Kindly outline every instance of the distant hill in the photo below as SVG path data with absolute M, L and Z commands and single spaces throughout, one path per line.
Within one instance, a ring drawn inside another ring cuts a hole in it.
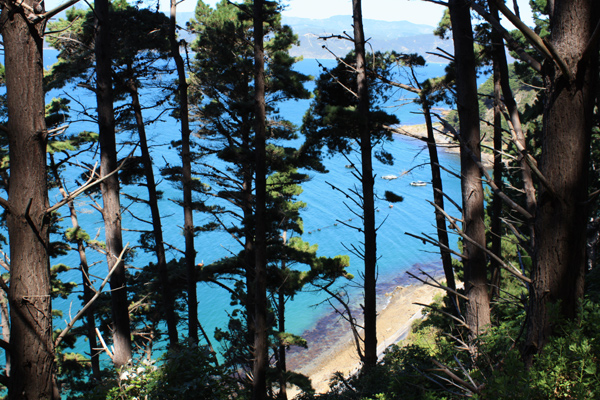
M 395 50 L 399 52 L 410 53 L 418 53 L 424 56 L 431 62 L 441 62 L 442 60 L 434 56 L 428 55 L 425 52 L 434 51 L 437 46 L 449 50 L 451 46 L 451 42 L 443 40 L 433 35 L 434 26 L 416 24 L 406 21 L 391 22 L 367 19 L 363 21 L 365 33 L 372 50 L 377 51 Z M 331 52 L 339 56 L 343 56 L 353 49 L 353 43 L 347 40 L 333 39 L 323 40 L 318 38 L 336 35 L 353 34 L 352 21 L 352 16 L 336 16 L 325 19 L 311 19 L 305 18 L 283 17 L 283 23 L 290 25 L 299 37 L 300 41 L 300 46 L 292 50 L 292 55 L 297 56 L 301 55 L 307 58 L 334 58 Z M 322 47 L 326 44 L 331 53 Z
M 444 62 L 443 59 L 425 54 L 439 47 L 452 52 L 452 45 L 450 41 L 445 41 L 433 35 L 434 26 L 416 24 L 406 21 L 393 22 L 365 19 L 363 22 L 366 36 L 372 49 L 376 51 L 394 50 L 406 53 L 418 53 L 422 55 L 430 62 Z M 353 49 L 353 44 L 348 40 L 330 39 L 325 41 L 318 38 L 333 35 L 343 35 L 345 31 L 352 36 L 352 16 L 335 16 L 325 19 L 317 19 L 290 17 L 283 16 L 282 20 L 284 24 L 290 25 L 298 36 L 300 41 L 300 46 L 293 48 L 291 54 L 295 56 L 301 56 L 308 58 L 330 59 L 335 57 L 329 52 L 321 47 L 325 44 L 336 56 L 343 56 Z M 178 13 L 178 24 L 183 27 L 193 17 L 193 13 Z M 194 40 L 190 37 L 184 38 L 189 41 Z
M 366 36 L 371 47 L 367 50 L 384 51 L 393 50 L 405 53 L 417 53 L 425 57 L 428 62 L 446 62 L 438 57 L 425 54 L 439 47 L 449 52 L 453 52 L 451 41 L 445 41 L 433 35 L 434 26 L 416 24 L 406 21 L 394 22 L 366 19 L 363 22 Z M 298 36 L 300 41 L 300 46 L 293 48 L 291 52 L 292 56 L 302 56 L 307 58 L 331 59 L 335 57 L 321 46 L 326 44 L 333 54 L 342 57 L 353 49 L 353 44 L 348 40 L 330 39 L 325 41 L 318 38 L 333 35 L 343 35 L 344 31 L 352 35 L 352 16 L 335 16 L 325 19 L 317 19 L 290 17 L 282 17 L 284 24 L 290 25 Z M 187 22 L 194 17 L 194 12 L 181 12 L 177 14 L 178 25 L 184 28 Z M 194 39 L 194 35 L 181 31 L 180 36 L 190 44 Z M 52 19 L 66 18 L 64 11 Z

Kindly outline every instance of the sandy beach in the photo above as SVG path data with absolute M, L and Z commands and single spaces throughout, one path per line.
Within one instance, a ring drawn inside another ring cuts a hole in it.
M 325 346 L 318 346 L 312 351 L 304 350 L 291 357 L 290 369 L 304 374 L 309 377 L 317 393 L 325 393 L 328 389 L 330 380 L 335 372 L 342 372 L 346 377 L 357 371 L 360 365 L 354 342 L 349 331 L 348 324 L 338 317 L 336 323 L 340 325 L 332 328 L 328 336 L 334 336 L 326 340 Z M 427 285 L 417 284 L 407 286 L 398 286 L 390 292 L 384 294 L 384 307 L 379 311 L 377 321 L 378 343 L 378 351 L 381 355 L 387 347 L 405 338 L 409 331 L 414 320 L 422 317 L 422 307 L 413 303 L 430 304 L 435 296 L 443 291 Z M 298 392 L 288 389 L 291 398 Z M 343 334 L 338 333 L 343 330 Z
M 309 344 L 309 349 L 294 349 L 288 353 L 288 368 L 309 377 L 317 393 L 325 393 L 329 388 L 329 383 L 334 373 L 341 372 L 346 378 L 360 369 L 360 362 L 348 323 L 333 312 L 322 317 L 314 328 L 303 335 Z M 441 294 L 443 290 L 422 284 L 413 278 L 408 283 L 405 276 L 377 288 L 383 290 L 378 297 L 378 304 L 382 305 L 378 312 L 377 322 L 378 352 L 381 356 L 387 347 L 404 339 L 408 334 L 414 321 L 422 316 L 422 307 L 413 303 L 430 304 L 436 295 Z M 438 130 L 435 135 L 437 144 L 440 150 L 455 153 L 460 153 L 459 145 L 448 135 L 441 133 L 443 127 L 439 123 L 434 125 Z M 395 126 L 394 133 L 422 140 L 427 139 L 426 125 Z M 483 164 L 487 167 L 493 166 L 493 158 L 492 154 L 482 153 Z M 298 392 L 297 387 L 288 388 L 288 398 L 293 398 Z M 415 265 L 411 269 L 413 273 L 431 266 Z M 357 308 L 355 316 L 361 314 Z M 427 271 L 435 276 L 437 272 Z

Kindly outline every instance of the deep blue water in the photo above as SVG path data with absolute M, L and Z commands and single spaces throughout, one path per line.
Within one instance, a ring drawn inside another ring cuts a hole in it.
M 440 258 L 435 248 L 407 236 L 404 232 L 435 234 L 434 209 L 426 202 L 433 198 L 431 186 L 413 187 L 408 184 L 415 180 L 431 181 L 427 149 L 421 141 L 399 136 L 384 146 L 395 158 L 394 166 L 390 166 L 374 161 L 377 194 L 382 197 L 385 190 L 391 190 L 405 198 L 391 209 L 385 200 L 377 199 L 377 223 L 381 225 L 378 232 L 379 276 L 380 285 L 385 285 L 416 264 L 436 264 Z M 354 188 L 358 183 L 345 166 L 348 162 L 340 155 L 325 160 L 330 173 L 324 175 L 311 173 L 311 181 L 303 185 L 304 191 L 299 198 L 308 205 L 302 214 L 305 231 L 302 239 L 319 245 L 318 255 L 325 256 L 347 254 L 351 256 L 350 272 L 354 274 L 356 283 L 360 283 L 361 260 L 349 253 L 345 248 L 362 241 L 360 233 L 336 221 L 358 220 L 345 206 L 345 196 L 331 189 L 328 181 L 343 189 Z M 209 335 L 218 327 L 225 329 L 231 308 L 229 294 L 223 289 L 200 282 L 198 286 L 199 320 Z M 328 306 L 312 307 L 326 299 L 319 292 L 306 292 L 298 295 L 288 304 L 287 325 L 289 331 L 298 335 L 315 325 L 320 316 L 329 311 Z M 178 123 L 163 114 L 160 119 L 147 128 L 158 176 L 158 169 L 167 163 L 179 165 L 181 159 L 168 143 L 180 137 Z M 181 233 L 183 222 L 182 210 L 169 199 L 181 199 L 181 193 L 169 183 L 163 180 L 158 187 L 165 193 L 160 205 L 165 240 L 183 250 L 183 237 Z M 241 250 L 225 232 L 200 233 L 196 239 L 197 261 L 207 264 Z M 101 217 L 90 205 L 90 201 L 83 197 L 78 200 L 80 224 L 92 237 L 97 234 L 103 241 L 103 225 Z M 424 123 L 416 105 L 397 106 L 407 101 L 401 96 L 411 97 L 406 93 L 398 93 L 398 97 L 388 105 L 404 125 Z M 92 93 L 83 89 L 70 87 L 48 93 L 48 99 L 67 94 L 73 99 L 71 104 L 74 110 L 96 104 Z M 281 116 L 299 125 L 310 100 L 286 102 L 280 105 Z M 74 316 L 80 305 L 74 294 L 67 300 L 57 299 L 53 306 L 64 311 L 64 319 L 55 319 L 55 328 L 63 327 L 70 314 Z M 88 256 L 93 272 L 99 284 L 106 273 L 105 257 L 88 250 Z M 444 172 L 444 190 L 450 196 L 459 200 L 460 181 L 456 178 Z M 69 129 L 73 131 L 85 129 L 97 131 L 95 123 L 82 114 L 74 115 L 82 120 L 72 123 Z M 156 260 L 154 255 L 139 251 L 129 267 L 140 268 Z M 297 68 L 302 72 L 316 76 L 320 71 L 315 60 L 307 59 L 298 63 Z M 458 156 L 441 152 L 439 161 L 449 169 L 457 171 L 459 164 Z M 422 70 L 423 77 L 443 75 L 444 64 L 433 64 Z M 122 226 L 126 229 L 148 229 L 125 212 Z M 76 267 L 79 262 L 77 254 L 73 254 L 51 261 Z M 74 270 L 60 276 L 65 281 L 81 282 L 80 271 Z M 137 232 L 124 232 L 124 242 L 133 246 L 137 245 Z M 146 197 L 146 189 L 142 187 L 126 187 L 125 192 Z M 75 187 L 75 173 L 66 174 L 66 182 L 71 188 Z M 389 174 L 399 175 L 410 170 L 399 179 L 388 181 L 379 177 Z M 141 100 L 155 98 L 161 94 L 155 90 L 145 94 Z M 136 205 L 130 209 L 143 215 L 150 215 L 142 206 Z M 56 51 L 46 51 L 48 68 L 56 55 Z M 195 214 L 195 224 L 199 225 L 208 220 L 206 216 Z M 347 154 L 351 161 L 359 164 L 359 153 Z M 61 198 L 56 191 L 49 196 L 52 204 Z M 169 249 L 168 258 L 180 258 L 181 254 Z M 124 141 L 130 139 L 129 133 L 122 133 L 118 140 Z M 158 114 L 149 110 L 145 118 L 152 118 Z M 325 66 L 334 66 L 334 60 L 324 60 Z M 123 198 L 122 204 L 127 207 L 131 202 Z M 360 291 L 356 289 L 352 292 L 357 299 Z M 181 325 L 181 331 L 185 332 L 185 325 Z M 90 161 L 82 157 L 80 161 Z

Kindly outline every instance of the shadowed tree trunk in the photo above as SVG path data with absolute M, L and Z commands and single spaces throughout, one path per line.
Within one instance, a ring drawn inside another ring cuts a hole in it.
M 484 196 L 480 173 L 477 163 L 480 159 L 480 132 L 476 77 L 476 65 L 474 51 L 470 9 L 468 0 L 449 0 L 448 4 L 452 26 L 456 75 L 457 108 L 459 116 L 459 131 L 461 142 L 461 185 L 463 212 L 463 230 L 475 243 L 465 240 L 463 252 L 467 258 L 463 262 L 466 294 L 468 298 L 466 313 L 466 322 L 474 335 L 481 333 L 490 322 L 490 314 L 486 267 L 486 258 L 483 250 L 486 244 L 484 218 Z
M 442 211 L 444 208 L 444 199 L 442 179 L 437 149 L 437 145 L 433 126 L 431 110 L 432 101 L 429 98 L 432 92 L 436 90 L 429 85 L 429 89 L 420 83 L 417 77 L 412 60 L 408 65 L 413 81 L 414 86 L 390 81 L 386 78 L 379 76 L 383 81 L 406 90 L 419 96 L 418 104 L 420 104 L 426 124 L 427 136 L 425 140 L 426 141 L 430 158 L 430 165 L 432 176 L 432 184 L 434 203 L 437 207 L 435 212 L 436 218 L 436 226 L 441 257 L 447 286 L 455 291 L 456 285 L 452 263 L 451 252 L 445 249 L 450 249 L 445 217 Z M 458 298 L 454 295 L 454 308 L 458 312 Z
M 8 116 L 8 135 L 10 166 L 10 184 L 8 192 L 8 202 L 1 201 L 7 210 L 7 223 L 10 245 L 10 286 L 8 293 L 11 323 L 10 330 L 11 364 L 8 399 L 42 399 L 59 398 L 53 380 L 55 366 L 51 310 L 49 260 L 47 249 L 49 241 L 47 209 L 48 201 L 46 171 L 46 154 L 47 134 L 45 122 L 44 91 L 42 86 L 43 66 L 42 35 L 44 24 L 33 25 L 26 19 L 30 12 L 13 4 L 2 4 L 0 27 L 4 46 Z M 30 7 L 34 7 L 34 2 L 27 0 L 23 2 Z
M 149 150 L 139 97 L 137 87 L 134 81 L 130 80 L 126 85 L 130 94 L 140 141 L 140 146 L 142 157 L 142 162 L 144 166 L 145 182 L 148 192 L 148 206 L 150 207 L 152 224 L 154 239 L 154 248 L 157 259 L 158 278 L 162 297 L 162 308 L 165 313 L 165 319 L 167 326 L 169 341 L 171 348 L 178 346 L 177 316 L 175 310 L 175 301 L 169 280 L 164 243 L 160 212 L 158 205 L 158 197 L 151 156 Z
M 255 253 L 256 257 L 255 272 L 255 332 L 253 378 L 253 400 L 263 400 L 267 398 L 266 374 L 268 369 L 267 310 L 266 281 L 266 181 L 266 131 L 265 82 L 263 36 L 263 0 L 254 0 L 253 10 L 254 18 L 255 90 L 256 119 L 255 124 L 256 172 L 256 208 Z
M 526 208 L 531 215 L 535 215 L 536 203 L 536 192 L 532 176 L 532 172 L 527 160 L 526 138 L 522 128 L 521 121 L 517 105 L 510 84 L 509 69 L 502 34 L 493 28 L 492 32 L 494 68 L 498 70 L 499 76 L 498 78 L 502 93 L 504 103 L 507 109 L 512 127 L 513 141 L 523 156 L 520 159 L 521 172 L 525 194 Z M 530 236 L 529 245 L 533 248 L 535 241 L 535 234 L 533 221 L 527 221 Z M 499 21 L 499 15 L 497 7 L 494 2 L 490 2 L 489 8 L 491 16 Z
M 427 134 L 427 143 L 432 174 L 432 183 L 434 202 L 442 211 L 444 208 L 444 204 L 443 187 L 436 142 L 432 122 L 430 106 L 428 100 L 423 96 L 421 90 L 422 102 L 422 108 L 426 122 Z M 438 240 L 442 246 L 440 248 L 441 258 L 447 286 L 453 290 L 457 290 L 455 281 L 451 255 L 449 251 L 443 249 L 442 247 L 449 248 L 449 242 L 445 217 L 442 212 L 436 209 L 436 224 Z M 458 307 L 458 300 L 455 296 L 455 307 Z
M 530 363 L 534 355 L 540 351 L 553 331 L 553 321 L 550 316 L 558 312 L 561 317 L 575 318 L 578 305 L 583 296 L 586 254 L 587 190 L 590 144 L 593 110 L 598 78 L 598 40 L 591 41 L 592 35 L 598 21 L 600 4 L 595 0 L 556 0 L 550 9 L 550 33 L 549 41 L 564 64 L 563 70 L 554 62 L 547 60 L 543 69 L 546 91 L 540 170 L 551 186 L 540 185 L 535 225 L 536 235 L 533 269 L 533 280 L 528 320 L 525 354 L 526 361 Z
M 374 194 L 374 180 L 372 168 L 372 149 L 368 115 L 370 107 L 365 54 L 365 42 L 362 18 L 361 0 L 353 0 L 354 41 L 356 54 L 357 84 L 358 105 L 357 110 L 360 127 L 360 145 L 362 169 L 361 174 L 364 222 L 364 347 L 364 365 L 368 368 L 375 366 L 377 361 L 376 310 L 376 261 L 377 263 Z
M 188 326 L 189 341 L 194 344 L 198 344 L 198 311 L 196 267 L 195 259 L 196 253 L 194 246 L 194 230 L 192 196 L 192 185 L 190 139 L 189 117 L 186 74 L 183 59 L 180 53 L 180 47 L 176 37 L 176 14 L 177 0 L 170 0 L 170 21 L 169 34 L 172 56 L 175 61 L 178 76 L 179 114 L 181 125 L 182 142 L 181 146 L 182 168 L 183 204 L 184 218 L 185 257 L 187 278 Z
M 97 86 L 96 93 L 98 114 L 99 136 L 101 155 L 101 176 L 106 176 L 117 168 L 117 160 L 111 72 L 109 8 L 107 0 L 95 0 L 96 32 L 95 50 Z M 113 325 L 114 365 L 119 366 L 127 364 L 132 356 L 127 294 L 124 262 L 121 260 L 110 278 Z M 117 174 L 113 174 L 101 183 L 103 206 L 102 212 L 105 226 L 105 232 L 108 270 L 111 271 L 123 250 L 121 224 L 121 214 L 119 194 L 119 182 Z
M 500 39 L 501 48 L 498 50 L 494 49 L 493 58 L 494 105 L 493 107 L 494 125 L 493 139 L 494 149 L 494 154 L 493 175 L 494 183 L 499 190 L 503 190 L 502 167 L 502 114 L 501 105 L 502 99 L 501 80 L 499 62 L 497 51 L 504 51 L 502 38 L 497 35 L 492 34 L 493 46 L 498 46 L 497 40 Z M 501 234 L 502 199 L 498 196 L 494 196 L 492 200 L 492 208 L 490 218 L 491 252 L 500 258 L 502 257 L 501 250 L 502 239 Z M 497 259 L 492 258 L 490 261 L 490 298 L 493 299 L 499 295 L 499 290 L 501 279 L 501 266 Z
M 280 344 L 278 348 L 277 367 L 279 374 L 279 381 L 280 389 L 277 398 L 279 400 L 288 400 L 287 391 L 287 384 L 286 373 L 287 369 L 286 360 L 286 345 Z M 278 313 L 278 330 L 280 334 L 285 333 L 285 293 L 282 287 L 277 294 L 278 305 L 277 309 Z M 286 233 L 284 230 L 283 235 L 283 245 L 286 246 Z M 283 271 L 286 267 L 286 263 L 283 259 L 281 267 Z

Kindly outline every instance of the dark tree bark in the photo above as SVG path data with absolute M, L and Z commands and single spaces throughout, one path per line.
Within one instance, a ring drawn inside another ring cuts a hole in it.
M 30 12 L 12 3 L 5 2 L 2 6 L 0 25 L 4 48 L 6 73 L 6 84 L 8 115 L 8 135 L 10 166 L 10 184 L 8 192 L 7 224 L 10 243 L 10 287 L 8 291 L 11 323 L 9 399 L 47 399 L 60 397 L 54 385 L 54 347 L 52 339 L 52 317 L 51 310 L 49 260 L 47 249 L 49 242 L 47 210 L 49 206 L 47 190 L 46 167 L 46 154 L 47 134 L 45 122 L 44 91 L 42 86 L 43 68 L 43 24 L 32 24 L 26 19 Z M 30 7 L 34 7 L 34 2 L 27 0 L 23 2 Z
M 150 208 L 154 241 L 154 248 L 157 259 L 157 265 L 159 284 L 161 288 L 162 300 L 162 307 L 165 313 L 165 319 L 167 326 L 170 348 L 177 347 L 178 343 L 177 318 L 175 310 L 175 302 L 173 292 L 169 280 L 169 274 L 167 266 L 162 227 L 160 212 L 158 204 L 158 197 L 151 156 L 149 150 L 147 139 L 137 87 L 134 81 L 131 80 L 126 84 L 130 94 L 140 141 L 140 146 L 142 157 L 142 162 L 144 166 L 145 182 L 148 192 L 148 204 Z
M 564 71 L 550 60 L 546 61 L 543 71 L 546 89 L 540 170 L 551 186 L 540 185 L 535 225 L 536 241 L 525 351 L 526 362 L 531 362 L 534 354 L 542 350 L 553 330 L 552 310 L 557 310 L 562 317 L 575 318 L 578 305 L 583 296 L 586 254 L 587 188 L 593 109 L 598 77 L 598 41 L 591 41 L 600 13 L 600 4 L 594 0 L 556 0 L 550 11 L 550 33 L 549 42 L 565 65 Z
M 520 162 L 523 184 L 525 193 L 526 209 L 531 215 L 535 215 L 536 203 L 536 192 L 528 159 L 525 134 L 522 129 L 521 120 L 518 109 L 510 84 L 509 69 L 502 34 L 494 28 L 492 31 L 494 70 L 497 68 L 499 76 L 498 78 L 502 93 L 504 103 L 508 111 L 511 127 L 512 125 L 513 141 L 517 148 L 522 155 Z M 530 237 L 530 246 L 533 247 L 535 242 L 535 235 L 533 221 L 527 221 Z M 489 6 L 492 17 L 499 21 L 499 15 L 497 7 L 494 2 L 490 2 Z
M 499 60 L 495 50 L 493 56 L 494 105 L 493 109 L 494 121 L 494 130 L 493 134 L 494 154 L 493 175 L 494 183 L 500 191 L 503 187 L 502 170 L 503 172 L 502 159 L 502 122 L 501 97 L 502 93 L 501 84 L 501 77 L 499 65 Z M 494 196 L 492 202 L 490 230 L 491 252 L 500 258 L 502 257 L 501 250 L 502 237 L 501 228 L 501 219 L 503 206 L 502 199 L 498 196 Z M 501 278 L 501 266 L 497 259 L 492 258 L 490 261 L 490 298 L 496 298 L 499 294 L 499 289 Z M 502 38 L 492 34 L 493 47 L 498 45 L 498 38 L 502 44 Z M 504 48 L 502 45 L 500 51 L 504 52 Z
M 461 147 L 461 183 L 463 214 L 463 230 L 475 243 L 464 241 L 464 253 L 467 258 L 463 261 L 466 294 L 468 298 L 466 313 L 466 322 L 474 335 L 480 334 L 490 322 L 490 314 L 485 254 L 483 250 L 486 244 L 484 218 L 484 196 L 480 173 L 477 163 L 480 159 L 480 133 L 476 79 L 476 66 L 473 43 L 473 36 L 469 3 L 467 0 L 449 0 L 449 9 L 452 26 L 456 75 L 457 108 L 460 120 L 459 124 Z
M 427 142 L 430 159 L 430 165 L 432 173 L 432 183 L 434 202 L 442 211 L 444 207 L 443 187 L 436 142 L 432 122 L 430 106 L 428 100 L 422 97 L 422 108 L 426 122 L 427 134 Z M 435 215 L 436 217 L 436 225 L 438 240 L 442 246 L 440 248 L 441 258 L 447 286 L 452 290 L 456 290 L 456 286 L 451 256 L 450 252 L 443 248 L 450 248 L 445 217 L 442 212 L 436 209 Z M 456 297 L 454 306 L 458 308 L 458 300 Z
M 247 335 L 248 343 L 253 343 L 255 339 L 256 328 L 255 324 L 256 300 L 256 291 L 255 282 L 256 272 L 255 233 L 255 227 L 252 222 L 255 220 L 253 187 L 255 170 L 250 166 L 254 163 L 245 163 L 242 169 L 242 203 L 241 207 L 244 221 L 244 246 L 243 259 L 245 271 L 246 291 L 246 297 L 245 301 L 246 315 Z M 250 150 L 252 144 L 250 134 L 245 128 L 248 125 L 244 124 L 242 136 L 242 146 Z
M 265 82 L 263 36 L 263 0 L 254 0 L 253 8 L 254 12 L 255 93 L 255 103 L 256 107 L 255 126 L 256 172 L 255 185 L 256 190 L 255 201 L 256 212 L 255 249 L 256 260 L 255 267 L 255 332 L 253 378 L 253 400 L 265 400 L 267 396 L 266 374 L 268 369 L 267 310 L 266 281 L 266 195 L 266 127 Z
M 117 168 L 117 159 L 113 102 L 113 95 L 111 74 L 110 37 L 109 9 L 107 0 L 95 0 L 96 32 L 95 50 L 97 87 L 96 91 L 99 131 L 99 139 L 101 154 L 101 174 L 104 178 Z M 132 358 L 125 268 L 122 259 L 110 279 L 113 322 L 113 336 L 114 354 L 113 361 L 116 366 L 126 365 Z M 119 182 L 117 174 L 113 174 L 101 183 L 103 206 L 102 214 L 104 219 L 108 270 L 111 271 L 123 250 L 121 224 L 120 194 Z
M 377 362 L 376 309 L 376 261 L 377 263 L 374 194 L 374 180 L 372 166 L 372 149 L 368 115 L 370 108 L 365 53 L 365 42 L 362 15 L 361 0 L 353 0 L 354 41 L 356 57 L 358 106 L 357 110 L 360 127 L 360 145 L 362 169 L 361 173 L 363 205 L 364 241 L 364 349 L 363 364 L 368 368 L 375 366 Z
M 277 398 L 279 400 L 288 400 L 287 391 L 287 384 L 286 373 L 287 369 L 286 360 L 286 345 L 280 344 L 278 348 L 277 367 L 279 374 L 279 383 L 280 389 Z M 278 303 L 278 330 L 280 334 L 285 333 L 285 294 L 283 289 L 280 289 L 277 295 Z M 285 261 L 282 261 L 282 270 L 285 269 Z M 284 239 L 284 246 L 285 244 L 285 237 Z
M 180 47 L 176 37 L 176 14 L 177 0 L 170 0 L 170 21 L 169 34 L 172 56 L 175 61 L 178 77 L 179 115 L 181 126 L 182 142 L 181 147 L 184 226 L 186 271 L 187 275 L 188 329 L 189 340 L 193 344 L 198 344 L 199 340 L 198 333 L 198 311 L 196 267 L 195 259 L 196 255 L 194 244 L 194 228 L 192 198 L 192 184 L 190 138 L 188 97 L 187 92 L 187 81 L 183 59 L 180 53 Z

